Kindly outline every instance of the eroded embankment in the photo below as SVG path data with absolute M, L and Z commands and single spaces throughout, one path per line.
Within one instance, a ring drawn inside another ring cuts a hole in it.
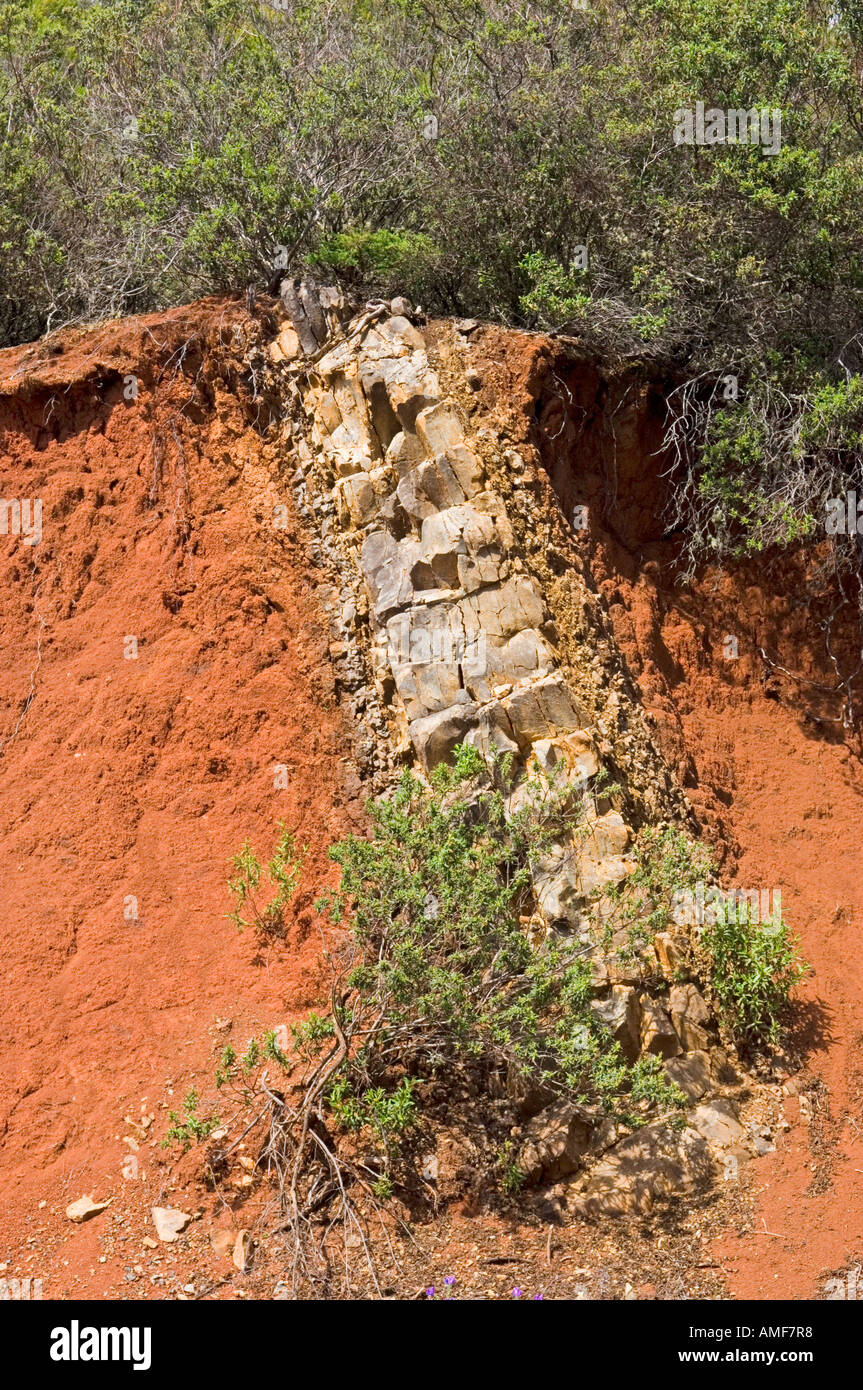
M 784 915 L 799 936 L 814 973 L 801 989 L 791 1047 L 805 1070 L 789 1084 L 774 1070 L 780 1120 L 770 1139 L 777 1146 L 750 1169 L 756 1202 L 755 1234 L 730 1234 L 715 1247 L 733 1296 L 816 1297 L 830 1274 L 850 1267 L 863 1256 L 863 1094 L 861 1060 L 863 898 L 860 839 L 863 805 L 859 731 L 848 725 L 849 700 L 860 711 L 859 636 L 855 610 L 830 581 L 824 546 L 723 569 L 701 567 L 689 583 L 679 579 L 679 537 L 668 534 L 665 505 L 674 479 L 666 476 L 661 444 L 664 410 L 661 386 L 604 373 L 537 340 L 487 331 L 472 348 L 490 410 L 504 411 L 512 438 L 535 444 L 560 503 L 559 549 L 574 548 L 602 597 L 616 641 L 636 682 L 652 730 L 721 860 L 725 885 L 781 891 Z
M 509 446 L 506 422 L 478 402 L 484 367 L 463 361 L 473 325 L 434 324 L 422 333 L 405 301 L 375 304 L 354 315 L 338 294 L 304 281 L 283 291 L 294 325 L 268 347 L 270 388 L 289 403 L 284 434 L 302 504 L 319 525 L 323 549 L 339 581 L 346 661 L 355 674 L 357 711 L 387 750 L 396 749 L 429 774 L 462 742 L 474 747 L 490 769 L 504 756 L 507 814 L 564 796 L 567 813 L 531 864 L 534 910 L 522 920 L 534 945 L 589 963 L 589 1022 L 608 1049 L 610 1033 L 624 1062 L 675 1082 L 685 1115 L 679 1125 L 647 1098 L 637 1119 L 613 1115 L 584 1080 L 585 1099 L 530 1088 L 521 1069 L 497 1063 L 484 1089 L 501 1098 L 481 1137 L 464 1135 L 457 1163 L 440 1165 L 444 1134 L 432 1141 L 437 1199 L 447 1204 L 465 1193 L 465 1172 L 476 1178 L 467 1188 L 474 1203 L 493 1205 L 493 1152 L 513 1148 L 522 1180 L 552 1190 L 559 1220 L 630 1216 L 708 1189 L 759 1151 L 758 1119 L 739 1108 L 753 1098 L 735 1050 L 705 992 L 707 977 L 692 927 L 645 900 L 639 874 L 673 872 L 669 848 L 694 819 L 644 721 L 635 687 L 617 649 L 588 565 L 571 543 L 537 459 Z
M 140 1115 L 157 1113 L 151 1133 L 164 1133 L 163 1085 L 177 1097 L 212 1078 L 212 1050 L 321 1002 L 321 943 L 311 902 L 327 874 L 326 845 L 361 817 L 355 752 L 371 786 L 383 787 L 399 764 L 467 733 L 509 740 L 520 753 L 588 731 L 568 749 L 581 773 L 601 762 L 626 788 L 621 806 L 595 805 L 606 836 L 593 868 L 618 873 L 639 824 L 670 818 L 693 823 L 679 786 L 721 859 L 723 882 L 781 889 L 786 913 L 814 967 L 794 1041 L 812 1073 L 789 1081 L 780 1057 L 768 1078 L 769 1152 L 703 1203 L 685 1198 L 638 1220 L 580 1220 L 558 1189 L 501 1216 L 464 1180 L 467 1154 L 440 1155 L 452 1202 L 446 1220 L 418 1234 L 413 1268 L 421 1287 L 461 1262 L 478 1297 L 516 1282 L 561 1296 L 622 1297 L 629 1282 L 648 1296 L 809 1296 L 860 1254 L 858 1036 L 863 990 L 855 943 L 863 912 L 856 874 L 860 794 L 855 755 L 841 728 L 843 698 L 819 628 L 833 607 L 801 555 L 780 570 L 699 574 L 691 586 L 675 584 L 675 540 L 664 535 L 657 461 L 661 390 L 605 378 L 539 337 L 447 323 L 397 329 L 435 377 L 434 392 L 406 385 L 405 414 L 381 372 L 398 353 L 371 335 L 357 419 L 371 419 L 372 436 L 339 436 L 333 458 L 323 456 L 345 416 L 325 399 L 342 389 L 340 358 L 298 367 L 260 349 L 257 329 L 238 306 L 212 303 L 77 335 L 0 357 L 5 498 L 43 499 L 41 545 L 3 537 L 0 864 L 4 886 L 3 1181 L 9 1273 L 42 1275 L 47 1295 L 162 1297 L 185 1286 L 270 1297 L 278 1274 L 278 1250 L 246 1276 L 212 1251 L 208 1231 L 254 1221 L 241 1174 L 226 1206 L 206 1194 L 192 1168 L 170 1169 Z M 226 860 L 246 835 L 266 849 L 283 818 L 312 849 L 286 943 L 265 959 L 224 920 Z M 395 661 L 423 611 L 468 612 L 476 594 L 506 587 L 507 603 L 480 613 L 480 626 L 516 665 L 490 682 L 462 662 Z M 654 1030 L 640 980 L 602 981 L 601 998 L 627 1004 L 611 1021 L 636 1047 L 697 1055 L 693 1101 L 723 1085 L 716 1033 L 682 1046 L 680 1016 Z M 149 1208 L 157 1200 L 203 1212 L 178 1245 L 152 1251 Z M 555 868 L 543 930 L 580 902 L 587 861 Z M 461 498 L 433 492 L 451 477 L 434 471 L 399 484 L 438 456 L 438 443 L 466 469 Z M 70 1229 L 62 1209 L 84 1191 L 115 1203 L 100 1220 Z M 401 550 L 363 556 L 378 509 L 389 508 L 386 530 Z M 841 672 L 852 670 L 853 632 L 838 615 L 830 636 Z M 481 520 L 453 530 L 434 519 L 482 494 Z M 757 1231 L 746 1216 L 746 1185 L 759 1191 Z M 740 643 L 734 664 L 721 658 L 729 633 Z M 499 715 L 463 723 L 467 704 Z M 574 530 L 572 507 L 584 504 L 590 525 Z M 349 728 L 336 706 L 347 691 Z M 499 1278 L 482 1265 L 508 1260 Z M 362 331 L 388 317 L 376 309 Z
M 321 942 L 312 902 L 327 873 L 326 846 L 361 818 L 361 798 L 337 701 L 317 573 L 272 449 L 262 443 L 243 359 L 256 328 L 238 304 L 211 302 L 0 353 L 2 498 L 42 500 L 42 541 L 35 547 L 13 533 L 0 536 L 0 873 L 2 904 L 3 1026 L 0 1030 L 1 1260 L 9 1275 L 42 1277 L 44 1297 L 165 1296 L 185 1283 L 195 1256 L 185 1253 L 180 1277 L 167 1255 L 142 1248 L 151 1204 L 164 1196 L 164 1105 L 212 1082 L 214 1048 L 298 1014 L 321 996 Z M 310 846 L 308 872 L 293 907 L 286 946 L 264 960 L 226 918 L 228 860 L 246 837 L 267 853 L 282 819 Z M 101 1220 L 73 1228 L 62 1213 L 83 1191 L 114 1203 Z

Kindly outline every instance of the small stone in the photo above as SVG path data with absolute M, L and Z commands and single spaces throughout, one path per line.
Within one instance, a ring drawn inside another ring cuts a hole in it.
M 233 1231 L 226 1229 L 219 1229 L 211 1233 L 210 1238 L 211 1245 L 213 1249 L 220 1258 L 225 1258 L 231 1255 L 235 1244 L 235 1237 Z
M 167 1243 L 175 1241 L 177 1237 L 186 1227 L 192 1219 L 191 1215 L 177 1209 L 169 1208 L 154 1207 L 150 1213 L 160 1241 Z
M 246 1270 L 251 1260 L 252 1244 L 251 1234 L 246 1228 L 238 1233 L 234 1244 L 232 1257 L 235 1267 L 242 1272 Z
M 110 1201 L 100 1202 L 95 1200 L 89 1195 L 85 1195 L 68 1205 L 66 1209 L 66 1215 L 69 1220 L 75 1223 L 81 1223 L 90 1219 L 104 1210 L 110 1205 Z

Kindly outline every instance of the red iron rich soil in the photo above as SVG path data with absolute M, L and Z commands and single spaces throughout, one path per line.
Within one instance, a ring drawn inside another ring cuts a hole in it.
M 818 577 L 818 555 L 802 553 L 782 561 L 698 570 L 694 580 L 679 580 L 677 541 L 666 536 L 661 507 L 667 486 L 657 455 L 663 406 L 656 392 L 628 381 L 605 381 L 591 366 L 554 364 L 554 348 L 541 339 L 521 334 L 507 345 L 490 329 L 476 353 L 486 362 L 486 396 L 510 403 L 509 428 L 537 446 L 566 517 L 580 503 L 587 506 L 591 524 L 578 543 L 608 608 L 611 624 L 661 746 L 714 846 L 726 855 L 722 870 L 730 886 L 779 890 L 784 917 L 798 935 L 812 974 L 800 989 L 793 1045 L 804 1070 L 777 1092 L 790 1128 L 778 1135 L 776 1150 L 752 1164 L 751 1183 L 756 1202 L 754 1230 L 741 1237 L 731 1230 L 714 1245 L 732 1298 L 823 1298 L 827 1281 L 863 1260 L 863 950 L 863 778 L 860 737 L 843 722 L 849 692 L 836 678 L 848 675 L 859 718 L 863 695 L 859 672 L 860 636 L 853 614 Z M 824 639 L 829 630 L 835 666 Z
M 338 709 L 317 585 L 296 520 L 274 529 L 273 504 L 292 502 L 239 401 L 236 371 L 245 318 L 237 305 L 212 302 L 54 338 L 49 345 L 0 353 L 0 433 L 4 498 L 42 499 L 42 544 L 27 547 L 23 535 L 0 536 L 0 861 L 4 991 L 0 1037 L 1 1261 L 10 1275 L 41 1277 L 44 1298 L 142 1296 L 123 1276 L 140 1255 L 140 1238 L 124 1259 L 98 1262 L 106 1222 L 113 1212 L 76 1227 L 64 1219 L 65 1206 L 84 1192 L 122 1207 L 140 1193 L 141 1210 L 158 1199 L 165 1158 L 140 1119 L 154 1113 L 153 1133 L 164 1133 L 165 1106 L 213 1076 L 213 1049 L 298 1016 L 319 998 L 324 978 L 315 891 L 331 876 L 326 847 L 362 819 L 362 803 Z M 229 922 L 228 860 L 246 838 L 266 854 L 283 819 L 310 849 L 287 944 L 262 960 L 252 939 Z

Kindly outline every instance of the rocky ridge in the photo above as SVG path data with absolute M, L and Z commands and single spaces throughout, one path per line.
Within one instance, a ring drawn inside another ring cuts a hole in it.
M 284 432 L 298 503 L 318 535 L 315 557 L 332 573 L 330 650 L 360 735 L 359 753 L 375 789 L 383 792 L 406 761 L 428 773 L 464 741 L 487 757 L 508 753 L 521 775 L 510 800 L 517 806 L 531 777 L 568 790 L 582 807 L 578 828 L 554 844 L 535 873 L 536 912 L 524 927 L 538 943 L 549 933 L 575 934 L 591 954 L 595 980 L 594 1009 L 629 1061 L 655 1054 L 692 1104 L 683 1125 L 661 1120 L 632 1131 L 568 1101 L 526 1110 L 518 1161 L 529 1182 L 562 1182 L 566 1205 L 586 1216 L 647 1210 L 654 1201 L 730 1175 L 757 1148 L 734 1103 L 741 1081 L 703 992 L 681 976 L 691 943 L 666 931 L 633 958 L 620 931 L 596 931 L 610 919 L 604 895 L 622 885 L 635 868 L 634 840 L 640 824 L 688 823 L 688 811 L 633 704 L 585 576 L 572 567 L 549 604 L 549 586 L 526 541 L 535 465 L 471 419 L 469 369 L 459 378 L 458 333 L 469 335 L 471 324 L 456 324 L 439 365 L 406 300 L 370 304 L 353 316 L 338 291 L 287 282 L 282 294 L 290 322 L 266 348 L 269 388 L 285 403 Z

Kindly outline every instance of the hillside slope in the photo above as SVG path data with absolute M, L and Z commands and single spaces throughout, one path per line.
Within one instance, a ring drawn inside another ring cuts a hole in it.
M 73 333 L 0 354 L 0 439 L 4 499 L 42 499 L 42 541 L 0 536 L 0 860 L 4 1028 L 0 1034 L 0 1186 L 7 1215 L 0 1255 L 12 1274 L 43 1277 L 46 1297 L 273 1296 L 279 1254 L 263 1250 L 252 1273 L 237 1272 L 211 1248 L 211 1230 L 254 1226 L 262 1212 L 238 1185 L 228 1210 L 203 1188 L 193 1157 L 173 1163 L 159 1147 L 169 1109 L 192 1087 L 207 1088 L 218 1047 L 294 1018 L 325 998 L 328 978 L 315 896 L 332 877 L 326 846 L 363 822 L 363 799 L 387 774 L 369 744 L 388 736 L 371 692 L 346 697 L 345 644 L 329 630 L 340 597 L 321 556 L 347 518 L 295 502 L 290 478 L 298 458 L 277 429 L 279 408 L 257 375 L 261 346 L 280 324 L 254 321 L 236 302 L 216 301 Z M 863 809 L 858 742 L 840 716 L 854 681 L 838 689 L 819 623 L 837 604 L 800 553 L 772 571 L 703 572 L 684 586 L 662 520 L 662 474 L 655 460 L 658 386 L 620 381 L 544 337 L 434 322 L 422 334 L 431 361 L 469 421 L 473 437 L 518 452 L 526 474 L 499 476 L 523 552 L 566 643 L 567 595 L 582 586 L 609 635 L 590 687 L 598 702 L 630 690 L 613 756 L 632 748 L 639 803 L 663 813 L 684 792 L 732 885 L 776 887 L 815 973 L 804 986 L 788 1053 L 774 1057 L 760 1102 L 768 1152 L 723 1189 L 638 1218 L 562 1221 L 559 1191 L 499 1211 L 466 1190 L 422 1231 L 392 1293 L 403 1298 L 455 1267 L 475 1296 L 502 1296 L 513 1281 L 558 1296 L 623 1297 L 627 1282 L 645 1296 L 815 1297 L 829 1275 L 862 1258 L 860 1038 L 863 974 L 855 944 L 863 923 L 856 831 Z M 282 820 L 311 848 L 285 942 L 261 953 L 226 920 L 228 860 L 246 837 L 266 853 Z M 202 1215 L 179 1244 L 154 1250 L 148 1210 L 155 1202 Z M 841 671 L 853 671 L 854 630 L 840 601 L 831 639 Z M 113 1202 L 105 1215 L 78 1227 L 65 1220 L 65 1204 L 85 1193 Z M 648 756 L 642 713 L 677 787 L 660 786 L 661 766 Z M 720 656 L 729 631 L 740 639 L 733 667 Z M 588 507 L 587 529 L 569 524 L 578 504 Z

